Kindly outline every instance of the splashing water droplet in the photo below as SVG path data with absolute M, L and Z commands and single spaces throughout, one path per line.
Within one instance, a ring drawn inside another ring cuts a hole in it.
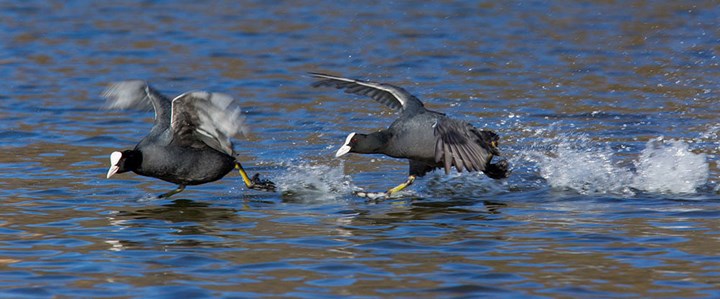
M 344 174 L 344 164 L 341 160 L 338 165 L 334 166 L 326 165 L 312 165 L 306 162 L 302 163 L 285 163 L 289 165 L 287 171 L 277 178 L 277 182 L 279 189 L 284 197 L 296 200 L 309 201 L 326 201 L 335 200 L 350 194 L 357 189 L 352 183 L 351 178 Z
M 587 142 L 587 138 L 581 138 L 574 142 L 561 138 L 551 149 L 549 153 L 545 153 L 537 151 L 531 151 L 526 153 L 531 159 L 537 163 L 540 175 L 553 188 L 574 190 L 582 194 L 615 193 L 630 196 L 634 194 L 625 182 L 629 181 L 632 176 L 630 171 L 620 168 L 613 161 L 613 152 L 606 148 L 590 148 L 582 146 Z
M 659 137 L 648 142 L 637 158 L 629 165 L 617 157 L 616 153 L 607 146 L 593 146 L 591 140 L 584 136 L 559 135 L 551 138 L 543 138 L 529 149 L 520 152 L 520 159 L 536 164 L 538 173 L 552 188 L 570 190 L 583 194 L 618 194 L 624 196 L 633 196 L 637 191 L 657 193 L 670 193 L 674 194 L 693 193 L 706 184 L 709 177 L 709 166 L 705 154 L 696 154 L 691 151 L 687 142 Z
M 649 141 L 636 162 L 637 174 L 634 178 L 633 183 L 633 187 L 645 191 L 663 193 L 693 193 L 706 182 L 709 176 L 709 168 L 705 154 L 696 154 L 691 152 L 687 143 L 678 140 L 662 141 L 657 139 Z

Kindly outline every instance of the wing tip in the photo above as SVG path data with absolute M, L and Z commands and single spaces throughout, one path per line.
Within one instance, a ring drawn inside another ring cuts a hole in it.
M 316 72 L 311 71 L 306 73 L 313 78 L 318 78 L 335 79 L 340 78 L 340 77 L 332 75 L 326 73 Z
M 150 86 L 147 81 L 138 79 L 111 82 L 100 95 L 106 102 L 102 109 L 111 110 L 122 110 L 130 108 L 147 108 L 148 105 L 143 104 L 142 101 L 147 95 Z

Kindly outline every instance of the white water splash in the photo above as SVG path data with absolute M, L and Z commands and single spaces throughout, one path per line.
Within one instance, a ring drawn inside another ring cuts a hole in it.
M 618 158 L 616 153 L 607 147 L 593 147 L 590 140 L 582 136 L 573 140 L 566 136 L 560 136 L 545 142 L 552 145 L 549 151 L 530 150 L 522 153 L 524 159 L 536 164 L 540 175 L 552 188 L 573 190 L 582 194 L 619 194 L 631 197 L 637 191 L 660 193 L 694 193 L 700 187 L 706 184 L 709 176 L 709 168 L 705 154 L 696 154 L 690 151 L 688 144 L 682 141 L 674 140 L 667 141 L 660 138 L 649 141 L 637 159 L 631 163 L 627 163 Z
M 341 160 L 338 165 L 334 166 L 326 165 L 313 165 L 306 163 L 289 163 L 288 169 L 281 175 L 277 178 L 278 187 L 283 196 L 306 201 L 326 201 L 333 200 L 347 196 L 357 189 L 352 183 L 350 176 L 344 175 L 344 164 Z
M 583 194 L 614 193 L 632 195 L 632 191 L 628 183 L 632 177 L 632 173 L 628 170 L 622 168 L 613 161 L 613 152 L 607 148 L 596 148 L 585 146 L 590 140 L 583 137 L 571 141 L 569 137 L 561 136 L 547 142 L 553 145 L 548 152 L 534 151 L 525 152 L 526 159 L 537 164 L 540 176 L 545 179 L 551 187 L 561 189 L 571 189 Z
M 720 139 L 720 124 L 713 124 L 715 125 L 710 125 L 705 131 L 700 134 L 699 138 L 702 140 L 706 140 L 708 139 L 713 141 L 717 144 L 718 143 L 718 139 Z
M 706 182 L 709 176 L 709 167 L 705 154 L 696 154 L 691 152 L 687 143 L 676 140 L 665 141 L 660 138 L 647 142 L 647 144 L 635 165 L 637 169 L 637 174 L 633 180 L 633 187 L 637 189 L 651 192 L 666 193 L 693 193 Z

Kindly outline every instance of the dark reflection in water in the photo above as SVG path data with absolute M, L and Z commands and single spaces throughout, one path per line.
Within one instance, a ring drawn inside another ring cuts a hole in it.
M 150 218 L 155 219 L 172 222 L 194 222 L 198 221 L 211 223 L 217 221 L 231 221 L 237 211 L 230 209 L 212 208 L 210 203 L 201 202 L 197 202 L 187 199 L 174 199 L 171 204 L 164 205 L 156 208 L 143 208 L 132 211 L 119 211 L 116 216 L 119 218 L 142 219 Z
M 631 297 L 718 297 L 719 161 L 720 150 L 717 93 L 720 88 L 718 11 L 715 1 L 590 1 L 574 3 L 448 1 L 434 2 L 319 2 L 251 1 L 222 3 L 142 1 L 121 2 L 0 2 L 0 196 L 0 297 L 347 297 Z M 157 180 L 125 174 L 106 180 L 109 152 L 133 146 L 151 128 L 151 111 L 104 111 L 99 94 L 110 81 L 145 78 L 172 95 L 199 88 L 231 94 L 242 102 L 252 133 L 236 140 L 236 147 L 249 173 L 262 172 L 278 183 L 279 193 L 248 191 L 234 172 L 219 181 L 189 188 L 173 201 L 150 198 L 176 186 Z M 331 157 L 349 132 L 371 132 L 385 127 L 396 116 L 373 100 L 309 87 L 308 70 L 396 83 L 424 100 L 427 106 L 500 133 L 502 150 L 514 167 L 512 178 L 497 183 L 475 174 L 430 174 L 394 199 L 372 203 L 351 195 L 356 190 L 380 191 L 400 183 L 407 173 L 407 162 L 385 157 L 353 155 L 338 160 Z

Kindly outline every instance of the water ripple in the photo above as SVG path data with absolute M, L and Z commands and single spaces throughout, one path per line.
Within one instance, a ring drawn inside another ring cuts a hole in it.
M 457 1 L 447 2 L 308 2 L 303 5 L 272 1 L 249 1 L 242 4 L 156 1 L 110 2 L 48 2 L 0 2 L 0 73 L 4 83 L 0 97 L 0 220 L 0 298 L 202 297 L 401 298 L 718 297 L 718 223 L 720 128 L 716 91 L 720 90 L 716 38 L 718 11 L 713 2 L 631 2 L 533 3 Z M 245 169 L 276 181 L 280 193 L 247 190 L 235 171 L 217 182 L 192 187 L 168 200 L 155 197 L 176 187 L 167 182 L 126 173 L 105 180 L 109 152 L 133 147 L 153 125 L 151 111 L 105 111 L 100 94 L 110 81 L 144 78 L 170 97 L 193 89 L 229 93 L 240 100 L 252 132 L 233 141 Z M 499 133 L 502 155 L 512 163 L 513 176 L 497 182 L 479 174 L 432 172 L 392 199 L 369 202 L 352 194 L 357 190 L 384 191 L 407 179 L 407 161 L 376 155 L 332 156 L 349 132 L 374 132 L 391 124 L 397 114 L 368 99 L 336 91 L 311 88 L 308 70 L 394 83 L 422 99 L 427 107 Z

